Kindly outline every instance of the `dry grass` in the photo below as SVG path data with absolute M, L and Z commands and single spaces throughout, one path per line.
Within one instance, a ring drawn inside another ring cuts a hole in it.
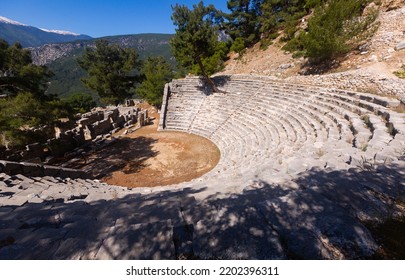
M 405 79 L 405 64 L 403 65 L 402 65 L 400 70 L 396 71 L 395 71 L 392 73 L 398 77 L 398 78 Z
M 400 105 L 399 105 L 396 107 L 392 108 L 393 110 L 399 113 L 401 113 L 405 114 L 405 104 L 401 102 Z
M 320 158 L 326 154 L 326 152 L 322 149 L 318 149 L 318 151 L 316 153 L 317 157 Z

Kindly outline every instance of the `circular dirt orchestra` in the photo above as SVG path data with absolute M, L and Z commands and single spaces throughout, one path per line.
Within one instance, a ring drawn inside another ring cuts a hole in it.
M 108 184 L 130 187 L 150 187 L 174 184 L 190 180 L 199 177 L 212 169 L 219 162 L 219 150 L 212 142 L 202 137 L 190 134 L 178 132 L 159 132 L 151 133 L 146 135 L 139 130 L 126 138 L 122 146 L 123 149 L 131 149 L 131 152 L 121 158 L 124 163 L 119 170 L 113 171 L 101 179 Z M 114 164 L 122 165 L 118 161 Z
M 109 146 L 88 156 L 85 169 L 93 174 L 93 176 L 109 184 L 122 186 L 131 188 L 138 187 L 151 187 L 169 185 L 192 180 L 208 172 L 216 166 L 220 158 L 220 152 L 216 145 L 207 139 L 196 135 L 181 132 L 169 131 L 157 132 L 157 127 L 159 120 L 159 115 L 153 107 L 148 107 L 151 120 L 151 124 L 119 138 Z M 122 135 L 124 130 L 114 135 L 115 136 Z

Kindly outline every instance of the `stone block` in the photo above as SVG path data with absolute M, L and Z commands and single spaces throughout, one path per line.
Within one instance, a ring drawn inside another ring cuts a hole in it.
M 26 158 L 35 158 L 40 157 L 38 158 L 43 158 L 45 154 L 44 152 L 44 148 L 41 144 L 37 143 L 34 143 L 26 146 L 26 150 L 27 154 L 26 153 Z
M 2 171 L 3 172 L 9 175 L 13 175 L 20 174 L 22 173 L 22 169 L 21 164 L 15 162 L 5 161 L 0 161 L 0 164 Z
M 74 149 L 74 147 L 71 140 L 70 142 L 69 140 L 60 138 L 61 139 L 55 139 L 55 138 L 47 141 L 47 144 L 52 156 L 56 157 L 60 157 L 64 155 L 66 153 Z
M 86 118 L 89 120 L 87 120 L 85 125 L 88 125 L 104 119 L 104 112 L 102 111 L 97 111 L 93 112 L 90 112 L 82 115 L 82 118 Z
M 62 178 L 70 178 L 74 179 L 76 178 L 80 178 L 84 179 L 89 177 L 84 171 L 73 169 L 62 168 L 61 170 L 60 168 L 60 175 L 58 175 Z
M 97 122 L 92 125 L 92 130 L 93 128 L 94 133 L 96 136 L 108 133 L 112 130 L 112 126 L 110 121 L 108 120 L 103 120 Z
M 118 127 L 123 127 L 123 126 L 125 122 L 125 120 L 124 116 L 119 116 L 116 121 L 117 128 Z
M 52 166 L 44 166 L 44 176 L 57 177 L 59 177 L 60 176 L 60 172 L 61 168 Z
M 79 119 L 77 122 L 79 126 L 84 127 L 90 124 L 91 124 L 91 123 L 90 119 L 86 118 L 81 118 L 83 119 Z
M 398 43 L 395 48 L 396 52 L 397 51 L 405 49 L 405 41 L 401 41 L 403 42 Z
M 22 170 L 22 174 L 23 174 L 26 176 L 34 176 L 32 177 L 39 176 L 43 176 L 44 174 L 44 169 L 42 165 L 38 164 L 25 163 L 21 163 Z
M 87 140 L 91 140 L 95 138 L 96 135 L 95 134 L 93 128 L 92 130 L 92 126 L 88 125 L 90 126 L 86 126 L 83 128 L 83 132 L 84 138 L 87 142 Z
M 86 143 L 86 141 L 83 129 L 84 128 L 78 127 L 72 130 L 72 137 L 74 144 L 74 146 L 78 147 L 81 146 Z
M 111 123 L 117 122 L 116 121 L 119 116 L 119 113 L 118 108 L 116 108 L 110 111 L 106 111 L 105 114 L 105 119 L 109 119 Z
M 129 99 L 131 100 L 126 100 L 125 105 L 127 107 L 135 106 L 135 103 L 133 99 Z
M 145 122 L 144 113 L 145 112 L 141 111 L 137 113 L 139 114 L 137 116 L 138 122 L 140 127 L 141 125 L 141 127 L 145 125 Z

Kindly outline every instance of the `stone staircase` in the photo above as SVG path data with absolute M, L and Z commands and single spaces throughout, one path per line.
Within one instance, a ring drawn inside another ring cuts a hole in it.
M 365 224 L 380 222 L 402 213 L 397 201 L 405 201 L 404 115 L 392 110 L 399 102 L 393 99 L 361 93 L 286 84 L 264 77 L 235 75 L 214 78 L 226 94 L 211 93 L 198 78 L 188 78 L 174 81 L 170 84 L 161 128 L 197 134 L 212 140 L 220 148 L 221 160 L 212 171 L 192 181 L 166 187 L 128 189 L 105 184 L 95 180 L 0 173 L 0 259 L 179 259 L 190 258 L 213 259 L 366 259 L 374 257 L 379 245 Z

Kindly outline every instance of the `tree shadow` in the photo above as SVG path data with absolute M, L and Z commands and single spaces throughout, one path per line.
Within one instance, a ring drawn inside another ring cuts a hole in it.
M 304 75 L 319 75 L 327 73 L 341 67 L 341 62 L 345 59 L 342 57 L 334 59 L 328 60 L 323 61 L 311 60 L 306 61 L 301 67 L 299 74 Z
M 110 144 L 107 148 L 96 151 L 86 156 L 81 162 L 77 162 L 69 167 L 84 170 L 94 178 L 110 177 L 113 172 L 121 170 L 123 172 L 127 174 L 135 173 L 146 167 L 147 167 L 146 161 L 150 158 L 157 156 L 159 153 L 153 150 L 153 144 L 157 142 L 155 139 L 141 136 L 136 138 L 117 138 L 114 143 Z
M 204 78 L 200 78 L 200 82 L 203 84 L 200 86 L 196 86 L 196 89 L 204 94 L 204 95 L 208 96 L 213 94 L 214 93 L 212 88 L 209 84 Z M 222 75 L 224 76 L 216 76 L 211 78 L 211 79 L 217 87 L 222 87 L 226 85 L 230 79 L 230 76 Z M 227 92 L 222 92 L 225 93 Z
M 230 81 L 231 77 L 230 75 L 219 75 L 214 77 L 213 76 L 213 80 L 217 86 L 224 87 L 222 86 L 228 85 L 226 84 Z
M 397 204 L 390 204 L 393 199 L 404 199 L 403 165 L 392 164 L 372 171 L 364 171 L 357 169 L 332 171 L 314 168 L 298 176 L 296 180 L 279 184 L 274 184 L 258 180 L 245 186 L 240 193 L 227 196 L 214 194 L 199 200 L 207 188 L 195 189 L 191 188 L 168 190 L 146 194 L 129 194 L 87 202 L 83 197 L 70 200 L 60 200 L 37 203 L 28 203 L 20 207 L 12 206 L 0 206 L 0 259 L 180 259 L 185 258 L 202 259 L 374 259 L 379 246 L 378 240 L 364 224 L 368 222 L 382 224 L 389 215 L 393 216 L 402 214 Z M 231 182 L 220 182 L 217 187 L 231 186 Z

